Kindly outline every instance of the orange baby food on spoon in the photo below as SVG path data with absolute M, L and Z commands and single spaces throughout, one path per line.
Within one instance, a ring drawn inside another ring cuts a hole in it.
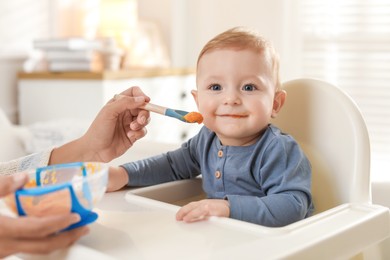
M 203 121 L 203 117 L 200 113 L 196 112 L 190 112 L 183 117 L 187 122 L 192 123 L 197 122 L 195 123 L 201 124 Z

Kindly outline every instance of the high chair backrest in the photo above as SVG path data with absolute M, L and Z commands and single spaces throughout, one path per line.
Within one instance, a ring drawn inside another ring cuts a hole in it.
M 317 213 L 347 202 L 367 203 L 371 201 L 370 184 L 370 149 L 368 133 L 363 117 L 355 103 L 347 94 L 337 87 L 329 83 L 313 79 L 298 79 L 283 83 L 283 88 L 287 93 L 286 101 L 276 119 L 272 123 L 280 127 L 282 131 L 292 135 L 299 143 L 308 157 L 312 165 L 312 188 L 314 201 Z

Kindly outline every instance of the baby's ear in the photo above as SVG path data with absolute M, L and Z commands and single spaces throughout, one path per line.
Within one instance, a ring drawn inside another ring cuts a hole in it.
M 278 90 L 275 94 L 275 95 L 273 103 L 273 108 L 271 116 L 272 118 L 276 118 L 276 117 L 278 113 L 282 107 L 285 101 L 287 95 L 286 91 L 282 90 Z
M 193 97 L 198 108 L 199 108 L 198 101 L 198 94 L 197 90 L 191 90 L 191 93 Z

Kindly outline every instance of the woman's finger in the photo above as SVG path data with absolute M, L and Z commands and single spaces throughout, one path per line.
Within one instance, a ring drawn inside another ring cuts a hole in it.
M 20 239 L 33 238 L 42 238 L 47 236 L 58 232 L 70 226 L 71 225 L 80 221 L 80 216 L 77 214 L 70 214 L 66 215 L 59 215 L 43 217 L 24 217 L 14 218 L 2 217 L 1 222 L 2 230 L 2 234 L 7 236 Z
M 135 141 L 136 141 L 140 139 L 146 135 L 147 133 L 147 129 L 145 128 L 141 128 L 140 130 L 134 131 L 131 130 L 127 132 L 127 136 L 131 143 L 132 142 L 134 145 Z
M 5 256 L 17 253 L 46 254 L 58 249 L 66 248 L 70 246 L 81 237 L 89 233 L 89 229 L 86 227 L 81 227 L 76 229 L 58 234 L 41 238 L 27 239 L 15 239 L 17 238 L 9 239 L 1 239 L 1 253 Z
M 114 100 L 115 101 L 110 103 L 111 107 L 116 110 L 117 113 L 121 113 L 125 111 L 126 110 L 130 110 L 137 109 L 141 106 L 146 102 L 146 98 L 143 96 L 137 96 L 133 97 L 124 95 L 115 95 Z
M 127 89 L 120 93 L 120 95 L 131 96 L 129 97 L 140 96 L 144 96 L 146 100 L 146 102 L 149 102 L 150 100 L 150 98 L 142 91 L 140 87 L 136 86 L 134 86 Z

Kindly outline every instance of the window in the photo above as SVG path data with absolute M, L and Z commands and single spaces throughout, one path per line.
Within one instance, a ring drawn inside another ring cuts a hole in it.
M 370 136 L 373 161 L 375 165 L 379 160 L 389 164 L 390 158 L 390 0 L 348 0 L 344 1 L 334 0 L 323 1 L 319 0 L 302 0 L 303 54 L 303 72 L 304 76 L 319 78 L 332 82 L 346 91 L 356 102 L 360 108 L 366 121 Z

